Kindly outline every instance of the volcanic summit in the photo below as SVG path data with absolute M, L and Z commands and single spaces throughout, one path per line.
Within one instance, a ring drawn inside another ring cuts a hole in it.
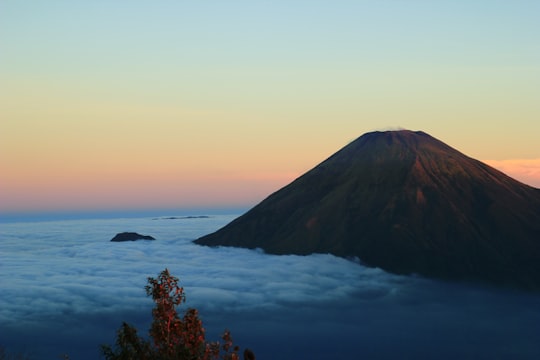
M 246 213 L 219 230 L 196 240 L 197 244 L 212 246 L 232 246 L 250 248 L 262 248 L 265 252 L 275 254 L 297 254 L 328 253 L 347 258 L 358 257 L 364 264 L 400 274 L 418 274 L 429 277 L 457 280 L 480 281 L 523 288 L 540 289 L 540 190 L 524 184 L 481 162 L 471 158 L 423 132 L 402 130 L 366 133 L 288 185 L 274 193 Z

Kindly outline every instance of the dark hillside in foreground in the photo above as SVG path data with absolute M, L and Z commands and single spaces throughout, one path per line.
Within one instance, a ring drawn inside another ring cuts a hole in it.
M 231 246 L 264 249 L 267 253 L 286 254 L 330 253 L 343 257 L 358 257 L 366 264 L 401 274 L 417 273 L 425 276 L 447 279 L 482 281 L 517 287 L 540 289 L 540 190 L 521 183 L 479 161 L 472 159 L 425 133 L 404 130 L 367 133 L 345 147 L 307 173 L 273 194 L 246 213 L 218 231 L 196 240 L 197 244 L 213 246 Z

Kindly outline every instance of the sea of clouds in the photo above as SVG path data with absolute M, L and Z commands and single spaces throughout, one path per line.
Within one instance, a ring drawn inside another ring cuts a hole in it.
M 0 344 L 10 352 L 23 352 L 35 359 L 59 359 L 67 352 L 72 360 L 99 359 L 99 344 L 114 342 L 116 331 L 123 320 L 134 324 L 143 336 L 149 327 L 152 302 L 145 295 L 146 278 L 167 268 L 180 279 L 187 296 L 186 306 L 199 309 L 209 340 L 216 340 L 225 327 L 230 329 L 236 342 L 242 347 L 251 347 L 259 359 L 317 359 L 338 358 L 399 359 L 413 358 L 540 359 L 540 295 L 469 284 L 455 284 L 389 274 L 379 269 L 365 267 L 355 262 L 325 254 L 306 256 L 273 256 L 258 250 L 204 247 L 193 244 L 192 240 L 216 230 L 233 219 L 237 215 L 212 215 L 206 218 L 138 218 L 0 223 Z M 109 241 L 116 233 L 132 231 L 155 237 L 157 241 L 144 241 L 115 243 Z

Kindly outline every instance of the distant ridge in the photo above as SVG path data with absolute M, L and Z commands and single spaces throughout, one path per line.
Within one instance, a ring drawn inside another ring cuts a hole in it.
M 155 240 L 155 238 L 151 236 L 146 235 L 142 235 L 134 232 L 122 232 L 124 233 L 119 233 L 114 236 L 110 241 L 113 242 L 124 242 L 128 241 L 147 240 Z
M 268 253 L 291 254 L 331 253 L 343 257 L 357 257 L 366 264 L 401 274 L 415 273 L 430 277 L 460 280 L 480 281 L 532 289 L 540 289 L 540 190 L 524 184 L 479 161 L 470 158 L 424 132 L 402 130 L 366 133 L 305 174 L 270 196 L 246 213 L 219 230 L 196 240 L 197 244 L 213 246 L 232 246 L 263 249 Z

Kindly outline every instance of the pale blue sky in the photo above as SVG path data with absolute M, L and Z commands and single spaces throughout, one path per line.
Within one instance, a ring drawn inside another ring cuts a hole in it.
M 351 140 L 368 131 L 398 126 L 427 132 L 477 159 L 504 161 L 512 165 L 524 159 L 540 165 L 540 25 L 540 1 L 433 1 L 423 0 L 337 1 L 40 1 L 0 0 L 0 172 L 11 174 L 0 194 L 5 203 L 21 204 L 25 194 L 46 192 L 69 198 L 61 189 L 69 179 L 112 179 L 120 184 L 130 176 L 155 172 L 155 179 L 168 179 L 169 185 L 148 178 L 132 191 L 144 192 L 147 187 L 171 188 L 175 182 L 205 195 L 199 183 L 211 186 L 218 179 L 256 187 L 246 198 L 260 197 L 312 167 Z M 97 200 L 105 187 L 104 201 L 119 187 L 94 180 L 71 191 L 94 188 Z M 177 192 L 168 198 L 188 196 Z M 41 185 L 27 183 L 35 178 Z

